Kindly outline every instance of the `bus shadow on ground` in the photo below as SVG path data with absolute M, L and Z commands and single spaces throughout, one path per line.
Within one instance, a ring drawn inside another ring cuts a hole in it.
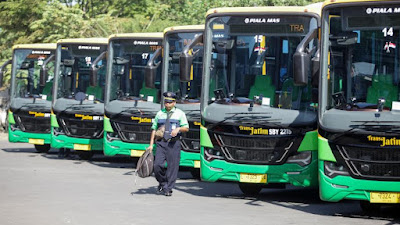
M 138 158 L 134 158 L 127 156 L 114 156 L 110 157 L 110 156 L 99 155 L 95 155 L 91 160 L 87 161 L 89 163 L 93 165 L 108 168 L 126 168 L 131 169 L 136 168 L 136 163 L 137 165 Z
M 108 168 L 135 168 L 137 163 L 138 159 L 130 157 L 124 156 L 115 156 L 111 157 L 109 156 L 105 156 L 100 153 L 98 154 L 94 154 L 92 158 L 88 160 L 81 159 L 76 151 L 71 151 L 68 156 L 60 157 L 59 158 L 58 151 L 56 151 L 53 153 L 49 152 L 48 154 L 42 154 L 42 156 L 48 158 L 48 159 L 65 160 L 69 160 L 74 161 L 74 164 L 78 164 L 87 163 L 97 166 Z
M 319 215 L 341 217 L 362 219 L 379 220 L 388 221 L 388 224 L 398 224 L 400 221 L 400 214 L 399 216 L 400 207 L 395 205 L 387 206 L 383 207 L 380 212 L 373 212 L 367 213 L 363 211 L 359 205 L 359 201 L 346 200 L 339 202 L 325 202 L 319 199 L 318 190 L 297 188 L 295 189 L 288 189 L 280 191 L 270 192 L 263 192 L 257 197 L 255 201 L 264 201 L 279 206 L 302 211 L 308 213 Z
M 43 154 L 45 153 L 40 153 L 35 150 L 35 148 L 2 148 L 1 150 L 5 151 L 3 152 L 12 153 L 33 153 L 39 155 Z
M 385 207 L 379 212 L 368 214 L 362 211 L 358 201 L 342 201 L 337 203 L 325 202 L 319 199 L 318 189 L 303 188 L 295 187 L 288 185 L 286 189 L 276 189 L 264 188 L 258 196 L 254 197 L 244 195 L 240 190 L 236 183 L 226 182 L 220 182 L 212 183 L 189 179 L 190 173 L 180 171 L 178 180 L 175 187 L 176 191 L 180 191 L 189 194 L 201 197 L 219 198 L 223 198 L 243 200 L 245 204 L 257 207 L 262 207 L 266 203 L 301 211 L 317 215 L 364 219 L 387 221 L 387 225 L 400 223 L 400 214 L 399 216 L 400 207 L 393 206 Z M 139 189 L 131 194 L 156 194 L 156 187 L 148 187 Z

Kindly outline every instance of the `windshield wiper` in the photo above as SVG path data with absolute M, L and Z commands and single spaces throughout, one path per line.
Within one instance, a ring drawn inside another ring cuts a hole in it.
M 278 122 L 282 120 L 283 119 L 270 119 L 263 117 L 252 117 L 254 118 L 249 118 L 249 120 L 251 119 L 252 121 L 247 121 L 241 122 L 244 124 L 259 125 L 263 126 L 268 125 L 270 126 L 271 125 L 282 127 L 289 127 L 287 126 L 283 126 L 281 122 Z
M 200 112 L 200 109 L 193 109 L 191 110 L 184 110 L 185 114 L 187 115 L 191 115 L 191 114 L 196 112 Z
M 364 124 L 358 125 L 352 125 L 358 129 L 361 129 L 367 131 L 381 132 L 390 133 L 400 133 L 400 126 L 400 121 L 351 121 L 354 122 L 361 122 Z M 391 124 L 395 123 L 399 124 L 399 125 L 393 125 Z M 386 124 L 381 124 L 384 123 Z
M 116 99 L 118 100 L 123 100 L 121 101 L 128 100 L 142 100 L 142 98 L 133 96 L 121 96 Z
M 29 109 L 34 110 L 39 110 L 46 109 L 45 104 L 31 103 L 26 103 L 26 104 L 18 108 L 17 110 L 19 110 L 23 108 L 28 108 L 29 106 Z M 49 108 L 50 110 L 50 107 Z
M 223 123 L 228 120 L 230 120 L 234 118 L 236 119 L 247 120 L 254 120 L 256 118 L 260 118 L 258 117 L 250 117 L 247 115 L 255 115 L 266 114 L 270 114 L 272 113 L 255 112 L 242 112 L 238 113 L 225 113 L 228 114 L 234 114 L 212 125 L 210 128 L 211 129 Z M 266 119 L 271 118 L 271 116 L 267 117 L 261 117 Z M 245 115 L 247 116 L 236 117 L 239 115 Z
M 335 137 L 334 137 L 332 141 L 334 142 L 339 138 L 345 135 L 352 134 L 353 134 L 358 130 L 371 131 L 375 132 L 379 132 L 396 133 L 400 133 L 400 124 L 399 126 L 393 125 L 382 125 L 382 123 L 400 123 L 400 121 L 350 121 L 353 122 L 358 122 L 363 124 L 355 125 L 350 125 L 351 129 L 350 129 L 339 134 Z M 371 123 L 377 123 L 375 124 L 369 124 Z M 393 129 L 396 128 L 398 129 Z M 390 129 L 392 130 L 387 130 Z
M 364 125 L 364 127 L 360 127 L 359 129 L 362 129 L 368 131 L 380 132 L 391 133 L 400 133 L 400 126 L 392 125 Z
M 94 108 L 94 106 L 92 105 L 86 105 L 76 104 L 72 104 L 70 105 L 61 111 L 60 113 L 62 113 L 70 109 L 74 110 L 85 109 Z
M 127 107 L 123 107 L 121 108 L 125 108 L 125 109 L 121 111 L 114 115 L 112 116 L 115 117 L 121 115 L 125 113 L 130 113 L 134 114 L 138 112 L 143 116 L 145 115 L 147 116 L 151 116 L 151 117 L 154 115 L 150 113 L 152 112 L 146 111 L 141 111 L 143 110 L 150 109 L 152 108 L 148 108 L 142 107 L 138 108 L 135 106 L 129 106 Z

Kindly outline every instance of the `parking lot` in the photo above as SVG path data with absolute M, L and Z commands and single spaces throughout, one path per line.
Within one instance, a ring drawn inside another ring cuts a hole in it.
M 98 154 L 90 161 L 83 161 L 73 154 L 67 159 L 58 159 L 57 151 L 53 149 L 47 154 L 36 153 L 32 145 L 8 143 L 6 135 L 2 134 L 0 140 L 0 224 L 38 224 L 42 225 L 69 224 L 115 224 L 128 225 L 139 224 L 294 224 L 375 224 L 400 224 L 399 207 L 387 207 L 380 213 L 367 215 L 360 208 L 358 202 L 348 201 L 337 203 L 320 202 L 317 190 L 289 187 L 285 189 L 264 189 L 258 197 L 247 197 L 243 195 L 236 184 L 226 182 L 214 183 L 201 182 L 192 178 L 189 172 L 181 170 L 172 198 L 156 194 L 156 181 L 154 177 L 134 179 L 135 160 L 124 157 L 106 157 Z

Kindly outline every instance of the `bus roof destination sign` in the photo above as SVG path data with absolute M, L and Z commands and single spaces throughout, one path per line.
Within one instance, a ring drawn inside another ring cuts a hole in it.
M 351 30 L 362 29 L 360 30 L 374 29 L 386 27 L 400 27 L 400 5 L 387 5 L 389 6 L 370 7 L 372 6 L 354 7 L 349 7 L 342 10 L 342 14 L 344 18 L 342 25 L 344 30 Z

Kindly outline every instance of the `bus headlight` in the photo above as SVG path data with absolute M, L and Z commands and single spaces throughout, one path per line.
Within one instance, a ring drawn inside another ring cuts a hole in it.
M 63 135 L 65 135 L 65 133 L 63 129 L 64 128 L 58 127 L 53 127 L 53 132 L 54 136 Z
M 21 130 L 21 129 L 18 124 L 10 124 L 10 127 L 11 131 Z
M 110 142 L 114 140 L 120 140 L 118 133 L 114 132 L 107 132 L 106 138 L 108 142 L 109 140 Z
M 339 175 L 344 176 L 349 176 L 349 174 L 346 168 L 342 165 L 338 163 L 328 161 L 324 161 L 324 171 L 325 175 L 329 177 L 329 178 L 333 178 Z
M 205 160 L 210 161 L 214 160 L 215 159 L 224 159 L 222 151 L 217 149 L 209 148 L 205 148 L 204 150 L 204 154 Z
M 312 159 L 312 152 L 310 151 L 306 151 L 304 152 L 298 152 L 298 153 L 294 155 L 289 157 L 287 161 L 287 163 L 295 163 L 303 167 L 310 164 Z

